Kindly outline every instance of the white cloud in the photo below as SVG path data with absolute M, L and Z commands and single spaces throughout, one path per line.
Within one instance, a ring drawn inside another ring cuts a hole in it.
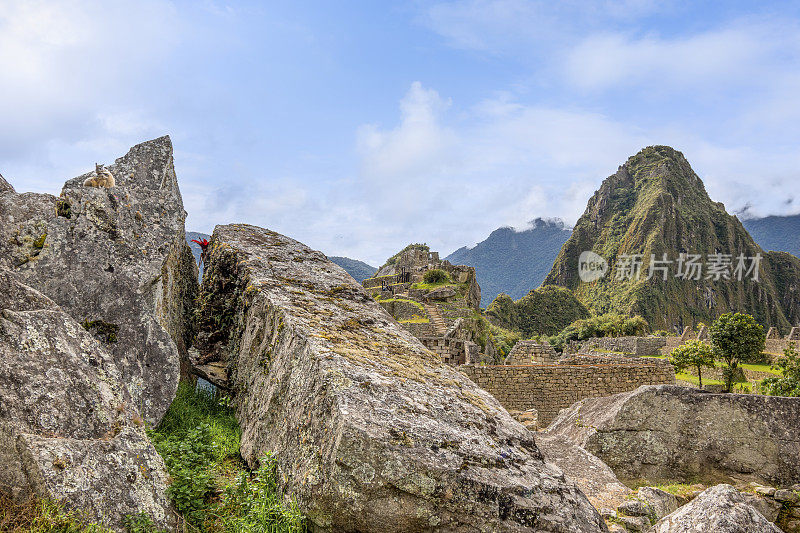
M 12 0 L 4 2 L 0 15 L 0 71 L 4 74 L 0 87 L 0 114 L 3 118 L 3 126 L 0 130 L 0 155 L 11 174 L 22 170 L 35 158 L 42 167 L 56 150 L 66 146 L 78 152 L 93 152 L 92 160 L 111 156 L 119 144 L 130 145 L 142 139 L 144 133 L 162 134 L 148 115 L 146 103 L 154 94 L 151 75 L 162 67 L 179 40 L 182 26 L 172 5 L 167 1 L 153 0 L 124 4 L 94 0 L 76 0 L 61 2 Z M 62 161 L 61 168 L 70 167 L 71 163 Z
M 780 71 L 780 67 L 795 64 L 796 53 L 800 51 L 800 42 L 797 38 L 797 28 L 795 24 L 751 23 L 741 24 L 691 35 L 663 38 L 655 36 L 635 37 L 621 33 L 603 33 L 589 36 L 567 52 L 563 70 L 567 81 L 582 89 L 604 89 L 636 86 L 653 93 L 663 93 L 678 89 L 682 91 L 710 90 L 723 94 L 729 92 L 732 85 L 739 91 L 744 87 L 758 86 L 776 81 L 765 77 Z
M 580 35 L 595 28 L 607 27 L 616 22 L 633 20 L 664 10 L 666 2 L 651 0 L 638 0 L 616 1 L 610 0 L 584 1 L 508 0 L 456 0 L 443 2 L 423 3 L 419 17 L 420 22 L 445 38 L 449 44 L 455 47 L 494 53 L 505 53 L 510 52 L 523 58 L 529 58 L 547 54 L 552 45 L 562 45 L 570 42 Z

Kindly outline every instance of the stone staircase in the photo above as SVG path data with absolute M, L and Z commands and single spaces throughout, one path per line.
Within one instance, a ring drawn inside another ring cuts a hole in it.
M 427 304 L 423 304 L 425 310 L 429 317 L 437 335 L 444 335 L 447 331 L 447 326 L 446 322 L 440 313 L 438 307 L 431 305 Z

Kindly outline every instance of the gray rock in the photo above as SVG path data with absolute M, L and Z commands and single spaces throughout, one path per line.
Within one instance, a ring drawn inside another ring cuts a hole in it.
M 780 529 L 770 522 L 754 508 L 746 502 L 741 493 L 729 485 L 720 484 L 705 490 L 698 497 L 656 523 L 652 529 L 651 533 L 681 533 L 685 532 L 708 533 L 780 533 Z
M 753 507 L 766 518 L 771 522 L 776 522 L 782 508 L 782 505 L 771 498 L 744 492 L 742 494 L 744 501 Z
M 24 282 L 49 296 L 80 323 L 91 321 L 104 338 L 135 404 L 149 423 L 155 425 L 169 406 L 177 387 L 180 360 L 189 339 L 188 320 L 197 285 L 197 270 L 190 250 L 184 240 L 185 213 L 173 166 L 172 145 L 167 136 L 135 146 L 108 168 L 116 178 L 116 188 L 95 188 L 81 185 L 90 173 L 73 179 L 65 184 L 60 199 L 49 194 L 0 194 L 0 266 L 16 272 Z
M 121 529 L 125 513 L 144 511 L 161 527 L 169 527 L 172 523 L 166 492 L 166 476 L 164 464 L 145 434 L 142 421 L 112 357 L 95 338 L 47 297 L 18 281 L 14 275 L 0 268 L 0 489 L 20 501 L 31 495 L 63 501 L 67 507 L 88 513 L 89 517 L 114 529 Z
M 787 489 L 780 489 L 775 491 L 773 495 L 774 499 L 779 502 L 794 503 L 800 501 L 800 498 L 795 490 Z
M 247 225 L 217 226 L 211 242 L 200 299 L 201 332 L 208 343 L 200 352 L 221 345 L 225 346 L 242 434 L 241 454 L 251 466 L 267 451 L 275 452 L 282 488 L 295 498 L 317 531 L 603 531 L 605 524 L 583 494 L 556 468 L 545 463 L 529 431 L 513 420 L 495 399 L 427 349 L 388 315 L 344 270 L 327 260 L 324 255 L 277 233 Z
M 646 517 L 654 515 L 654 510 L 646 503 L 637 499 L 631 499 L 625 501 L 617 507 L 618 513 L 627 516 Z
M 699 478 L 713 479 L 738 478 L 785 485 L 797 482 L 800 477 L 800 441 L 796 438 L 800 431 L 800 398 L 729 394 L 714 394 L 672 385 L 651 385 L 608 397 L 582 400 L 560 413 L 547 430 L 548 434 L 562 435 L 599 457 L 624 481 L 636 479 L 667 480 Z
M 562 470 L 567 479 L 577 485 L 580 490 L 584 493 L 595 508 L 616 508 L 628 498 L 632 491 L 619 481 L 611 469 L 597 457 L 562 437 L 544 435 L 537 433 L 534 437 L 538 448 L 542 453 L 546 461 L 552 463 Z
M 455 296 L 457 293 L 454 287 L 450 286 L 445 286 L 433 290 L 429 292 L 425 295 L 425 300 L 446 300 Z
M 4 179 L 2 175 L 0 175 L 0 195 L 7 193 L 15 193 L 15 191 L 13 187 Z
M 624 526 L 626 531 L 633 533 L 639 533 L 647 531 L 651 527 L 651 523 L 647 517 L 641 516 L 617 516 L 616 521 Z
M 673 512 L 678 508 L 678 504 L 676 496 L 660 489 L 653 487 L 640 487 L 637 492 L 637 497 L 648 504 L 652 510 L 656 518 L 659 519 Z

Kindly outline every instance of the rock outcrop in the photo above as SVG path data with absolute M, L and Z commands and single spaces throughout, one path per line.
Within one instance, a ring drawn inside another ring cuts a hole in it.
M 270 231 L 247 225 L 217 226 L 211 242 L 200 300 L 200 335 L 211 355 L 228 360 L 231 383 L 236 395 L 236 411 L 242 430 L 241 453 L 251 466 L 270 450 L 277 459 L 282 487 L 296 499 L 316 531 L 565 531 L 606 531 L 602 519 L 583 494 L 556 469 L 544 462 L 531 434 L 509 416 L 496 400 L 425 348 L 389 316 L 345 271 L 300 243 Z
M 13 187 L 0 175 L 0 195 L 8 193 L 14 193 L 15 191 Z
M 682 480 L 698 477 L 702 479 L 741 479 L 785 485 L 800 482 L 800 439 L 800 399 L 753 395 L 717 394 L 671 385 L 647 385 L 632 391 L 608 397 L 585 399 L 564 410 L 547 429 L 548 434 L 564 436 L 602 459 L 621 479 Z
M 730 485 L 722 484 L 707 489 L 689 503 L 658 521 L 649 531 L 655 533 L 781 533 L 780 529 L 770 522 L 752 506 L 748 504 L 743 495 Z
M 131 396 L 131 400 L 150 425 L 158 423 L 174 396 L 178 382 L 180 358 L 190 337 L 188 327 L 192 301 L 196 292 L 197 268 L 184 238 L 185 213 L 173 166 L 172 146 L 168 136 L 134 146 L 127 154 L 108 167 L 117 180 L 113 188 L 84 187 L 83 183 L 90 173 L 66 182 L 60 197 L 45 194 L 0 192 L 0 267 L 13 271 L 26 283 L 47 295 L 79 322 L 93 328 L 111 353 Z
M 69 507 L 85 512 L 93 519 L 115 529 L 121 529 L 125 514 L 145 512 L 161 527 L 169 527 L 172 515 L 166 497 L 166 474 L 163 462 L 147 438 L 143 422 L 115 364 L 114 358 L 92 335 L 47 297 L 16 279 L 14 275 L 0 268 L 0 491 L 11 494 L 17 500 L 32 495 L 62 501 Z
M 597 457 L 564 437 L 536 434 L 536 443 L 546 461 L 554 464 L 562 470 L 568 480 L 576 484 L 596 509 L 608 508 L 613 509 L 622 504 L 632 491 L 620 482 L 610 467 Z

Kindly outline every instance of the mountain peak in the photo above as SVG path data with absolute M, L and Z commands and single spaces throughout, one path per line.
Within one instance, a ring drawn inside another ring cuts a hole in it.
M 724 206 L 710 199 L 701 180 L 681 152 L 667 146 L 649 146 L 628 159 L 615 173 L 606 179 L 588 202 L 586 210 L 577 223 L 569 240 L 565 243 L 544 283 L 561 285 L 573 289 L 584 304 L 598 312 L 613 311 L 642 314 L 653 327 L 681 329 L 698 321 L 710 321 L 724 311 L 746 309 L 764 324 L 776 325 L 783 328 L 796 321 L 800 312 L 800 306 L 784 302 L 770 271 L 769 259 L 765 257 L 761 282 L 749 285 L 731 280 L 713 283 L 705 278 L 689 280 L 673 277 L 645 279 L 651 255 L 661 259 L 665 253 L 674 263 L 681 253 L 700 254 L 705 262 L 711 254 L 752 257 L 762 252 L 737 219 L 726 212 Z M 592 251 L 605 259 L 613 272 L 607 277 L 592 283 L 581 282 L 578 273 L 578 258 L 585 251 Z M 641 256 L 644 275 L 641 279 L 615 279 L 613 271 L 620 257 Z

